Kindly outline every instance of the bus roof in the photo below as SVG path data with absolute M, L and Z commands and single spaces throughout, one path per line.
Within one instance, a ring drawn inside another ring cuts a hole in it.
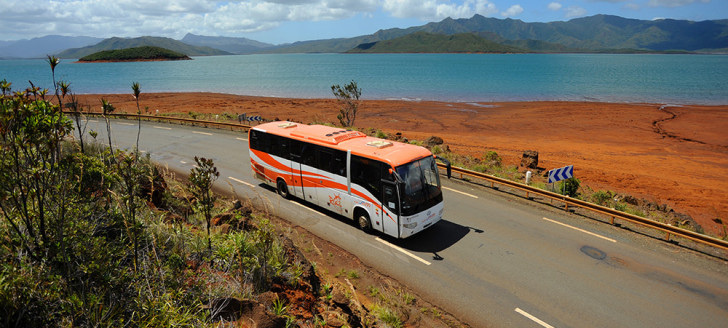
M 393 141 L 368 136 L 361 132 L 320 125 L 311 125 L 282 121 L 260 124 L 253 129 L 315 144 L 345 151 L 350 150 L 353 154 L 386 162 L 396 167 L 433 154 L 424 147 Z

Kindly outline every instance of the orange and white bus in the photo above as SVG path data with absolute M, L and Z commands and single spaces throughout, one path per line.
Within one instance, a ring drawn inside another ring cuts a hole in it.
M 307 125 L 289 122 L 271 122 L 251 128 L 249 132 L 249 146 L 251 165 L 255 177 L 276 188 L 279 194 L 285 198 L 295 196 L 356 221 L 361 229 L 367 232 L 374 230 L 399 238 L 406 238 L 431 226 L 443 217 L 443 199 L 438 169 L 433 154 L 424 147 L 370 137 L 360 132 L 319 125 Z

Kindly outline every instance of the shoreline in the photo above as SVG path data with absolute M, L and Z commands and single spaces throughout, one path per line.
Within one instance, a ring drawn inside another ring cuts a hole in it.
M 728 105 L 671 105 L 648 103 L 615 103 L 580 101 L 465 102 L 393 100 L 363 100 L 355 124 L 359 128 L 376 128 L 390 134 L 400 133 L 409 140 L 424 140 L 433 135 L 441 137 L 453 152 L 480 158 L 488 151 L 497 151 L 505 165 L 517 165 L 524 150 L 539 151 L 539 166 L 547 170 L 574 164 L 574 175 L 593 190 L 609 190 L 660 204 L 666 204 L 677 212 L 689 214 L 709 235 L 722 236 L 725 228 L 713 220 L 718 218 L 728 224 L 728 203 L 723 199 L 728 192 L 728 133 L 724 132 L 728 122 Z M 142 113 L 194 113 L 227 114 L 235 118 L 238 114 L 259 115 L 268 120 L 289 120 L 307 123 L 338 123 L 336 99 L 263 97 L 201 92 L 176 92 L 172 93 L 142 93 L 139 100 Z M 77 95 L 80 104 L 98 108 L 102 96 L 115 105 L 117 112 L 137 113 L 136 103 L 130 93 Z

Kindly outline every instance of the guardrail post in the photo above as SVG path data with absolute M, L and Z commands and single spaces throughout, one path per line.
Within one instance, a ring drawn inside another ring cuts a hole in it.
M 670 236 L 671 236 L 670 232 L 666 232 L 665 240 L 669 242 L 670 240 Z
M 610 224 L 613 225 L 614 225 L 614 222 L 615 218 L 613 215 L 610 220 Z

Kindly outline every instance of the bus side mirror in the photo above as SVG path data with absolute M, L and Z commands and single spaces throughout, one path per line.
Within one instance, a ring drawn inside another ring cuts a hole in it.
M 446 169 L 447 177 L 449 180 L 451 177 L 451 163 L 447 159 L 440 157 L 436 155 L 433 155 L 435 159 L 440 161 L 444 163 L 446 165 Z

